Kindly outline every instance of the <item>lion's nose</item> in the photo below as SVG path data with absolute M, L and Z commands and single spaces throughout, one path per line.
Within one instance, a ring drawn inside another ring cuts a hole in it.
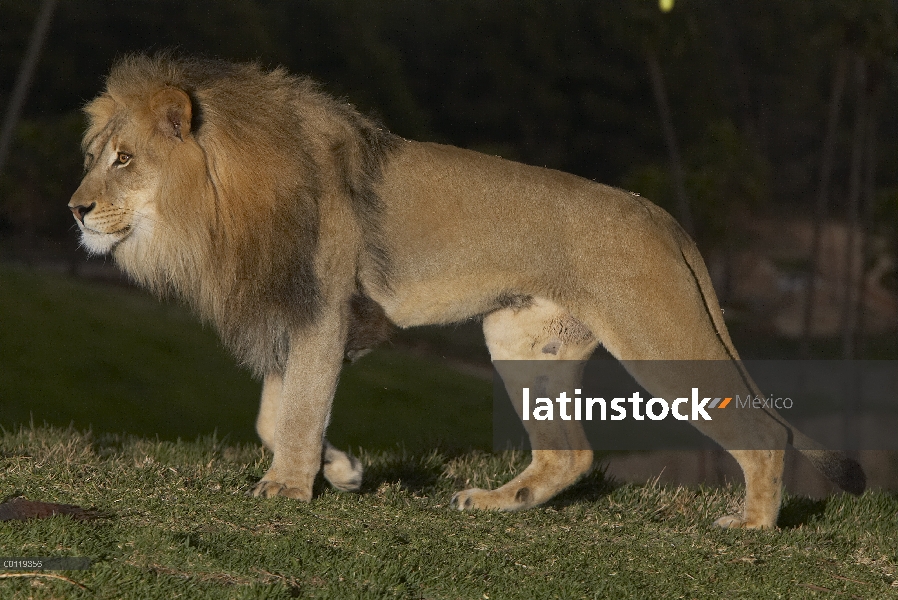
M 79 205 L 69 207 L 72 212 L 74 216 L 79 222 L 83 223 L 85 216 L 95 208 L 97 202 L 92 202 L 89 206 Z

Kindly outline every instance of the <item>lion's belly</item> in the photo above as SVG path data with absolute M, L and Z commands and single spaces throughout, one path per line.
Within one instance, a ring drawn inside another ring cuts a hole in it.
M 493 282 L 475 277 L 464 279 L 449 276 L 444 278 L 434 278 L 408 282 L 398 282 L 387 292 L 375 289 L 366 290 L 371 298 L 383 308 L 389 320 L 401 327 L 410 327 L 422 325 L 456 323 L 490 312 L 497 307 L 497 300 L 503 293 Z

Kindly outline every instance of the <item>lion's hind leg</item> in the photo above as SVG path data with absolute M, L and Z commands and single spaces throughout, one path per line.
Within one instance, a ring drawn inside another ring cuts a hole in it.
M 762 394 L 745 369 L 732 345 L 706 270 L 691 244 L 678 256 L 659 251 L 651 252 L 653 264 L 642 268 L 634 261 L 630 277 L 625 281 L 610 279 L 606 288 L 607 296 L 615 298 L 615 304 L 583 305 L 579 315 L 613 355 L 624 363 L 629 372 L 652 396 L 666 399 L 689 398 L 694 387 L 701 398 L 752 397 Z M 707 411 L 708 417 L 695 413 L 690 415 L 690 423 L 725 449 L 736 459 L 745 476 L 745 500 L 742 514 L 725 516 L 715 522 L 722 527 L 775 528 L 781 501 L 785 450 L 793 433 L 787 422 L 773 409 L 742 409 L 732 402 Z M 663 279 L 655 275 L 664 272 Z
M 525 386 L 533 390 L 534 398 L 566 390 L 571 393 L 579 384 L 583 366 L 582 361 L 589 357 L 597 342 L 589 331 L 560 307 L 546 300 L 536 299 L 526 308 L 506 308 L 490 314 L 484 319 L 484 333 L 492 358 L 513 400 Z M 572 484 L 592 467 L 593 455 L 579 421 L 558 419 L 547 421 L 524 420 L 533 450 L 531 464 L 511 481 L 495 490 L 470 489 L 457 493 L 452 500 L 452 505 L 461 510 L 476 509 L 519 510 L 541 504 Z M 521 410 L 520 404 L 515 402 L 516 410 Z

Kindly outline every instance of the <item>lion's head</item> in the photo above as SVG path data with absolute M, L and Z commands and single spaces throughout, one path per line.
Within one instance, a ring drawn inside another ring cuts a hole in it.
M 372 146 L 381 131 L 349 107 L 319 92 L 311 81 L 290 76 L 282 70 L 266 71 L 255 65 L 141 56 L 128 57 L 112 67 L 105 92 L 85 106 L 89 124 L 83 139 L 86 175 L 69 203 L 82 234 L 82 245 L 93 254 L 111 254 L 119 265 L 138 282 L 161 294 L 173 293 L 187 301 L 219 329 L 226 344 L 259 373 L 275 371 L 285 362 L 287 332 L 315 317 L 321 289 L 314 268 L 322 195 L 347 194 L 364 201 Z
M 151 97 L 135 102 L 106 93 L 85 107 L 91 123 L 83 139 L 85 177 L 69 204 L 82 233 L 82 244 L 91 253 L 106 254 L 125 243 L 136 245 L 149 243 L 154 234 L 154 226 L 158 220 L 157 198 L 160 185 L 166 172 L 187 170 L 182 166 L 203 156 L 191 132 L 192 104 L 185 91 L 172 87 L 165 87 L 153 92 Z

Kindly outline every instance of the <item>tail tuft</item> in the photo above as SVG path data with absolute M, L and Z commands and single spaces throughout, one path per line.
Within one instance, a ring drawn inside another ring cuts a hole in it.
M 866 476 L 861 465 L 841 452 L 831 451 L 812 451 L 803 452 L 820 472 L 843 490 L 854 495 L 861 495 L 866 487 Z

